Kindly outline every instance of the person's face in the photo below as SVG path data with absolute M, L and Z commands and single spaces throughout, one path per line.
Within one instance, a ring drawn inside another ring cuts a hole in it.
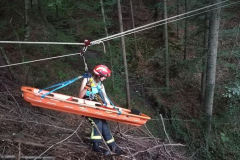
M 100 81 L 104 81 L 107 77 L 103 76 L 101 78 L 100 76 Z

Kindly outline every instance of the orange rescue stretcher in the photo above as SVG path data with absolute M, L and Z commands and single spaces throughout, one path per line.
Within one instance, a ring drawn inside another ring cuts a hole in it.
M 23 91 L 23 96 L 26 101 L 31 103 L 31 105 L 46 108 L 55 110 L 65 112 L 82 115 L 84 116 L 93 117 L 101 119 L 104 119 L 121 123 L 123 123 L 135 126 L 140 126 L 146 123 L 148 119 L 152 119 L 150 117 L 146 115 L 141 113 L 140 115 L 132 114 L 130 110 L 118 107 L 112 108 L 107 107 L 97 102 L 92 101 L 66 95 L 55 93 L 54 92 L 50 94 L 43 98 L 41 96 L 44 94 L 48 93 L 50 91 L 45 90 L 41 90 L 40 94 L 39 91 L 40 89 L 30 87 L 22 86 L 21 90 Z M 121 111 L 121 114 L 119 114 L 119 111 Z

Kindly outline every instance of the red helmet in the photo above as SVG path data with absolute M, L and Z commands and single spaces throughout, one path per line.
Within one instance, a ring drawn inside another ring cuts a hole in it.
M 107 67 L 104 65 L 97 65 L 94 69 L 93 71 L 95 75 L 99 76 L 103 76 L 110 77 L 111 73 L 111 70 Z

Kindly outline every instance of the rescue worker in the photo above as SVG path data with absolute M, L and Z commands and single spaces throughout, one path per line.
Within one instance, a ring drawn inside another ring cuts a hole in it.
M 106 106 L 106 107 L 111 106 L 108 98 L 107 97 L 104 86 L 102 83 L 105 79 L 111 75 L 111 70 L 107 67 L 104 65 L 98 65 L 94 68 L 93 73 L 94 73 L 93 77 L 89 78 L 84 78 L 81 85 L 79 95 L 80 98 L 101 102 L 105 102 Z M 104 139 L 113 153 L 120 154 L 124 152 L 121 149 L 117 147 L 114 139 L 112 135 L 111 134 L 109 126 L 106 121 L 106 120 L 96 118 L 88 117 L 89 121 L 91 122 L 93 126 L 92 128 L 91 139 L 93 146 L 93 151 L 97 152 L 101 152 L 106 155 L 109 154 L 108 152 L 103 150 L 99 147 L 99 143 L 102 142 L 102 138 L 98 131 L 94 126 L 94 122 L 95 124 L 98 128 Z

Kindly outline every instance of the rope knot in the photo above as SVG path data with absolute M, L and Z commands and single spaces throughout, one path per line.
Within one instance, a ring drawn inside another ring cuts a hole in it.
M 91 45 L 91 41 L 89 40 L 84 40 L 84 41 L 85 46 L 90 46 Z

